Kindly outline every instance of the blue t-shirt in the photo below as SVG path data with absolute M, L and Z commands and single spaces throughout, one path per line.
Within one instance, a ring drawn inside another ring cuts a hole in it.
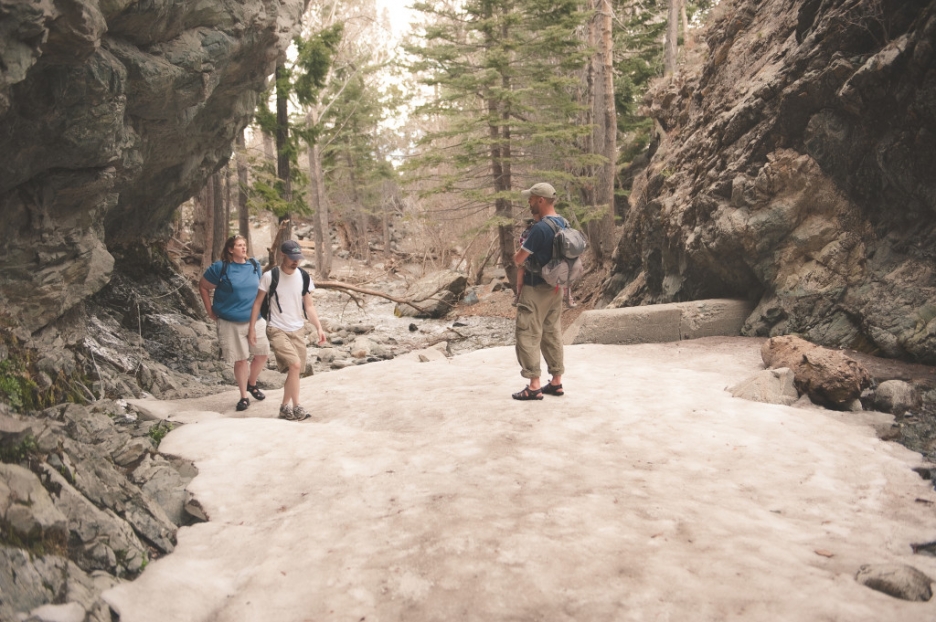
M 544 219 L 534 224 L 522 246 L 523 249 L 531 253 L 527 261 L 534 261 L 540 267 L 544 266 L 552 260 L 553 243 L 555 235 L 551 227 Z M 533 274 L 531 270 L 526 270 L 524 276 L 524 285 L 540 285 L 547 283 L 539 274 Z M 562 228 L 564 228 L 563 218 L 556 216 L 547 216 Z
M 255 265 L 250 259 L 243 263 L 229 262 L 223 278 L 220 276 L 224 262 L 216 261 L 205 271 L 204 278 L 215 287 L 212 308 L 217 316 L 228 321 L 241 323 L 249 321 L 253 304 L 257 294 L 261 275 L 259 263 Z

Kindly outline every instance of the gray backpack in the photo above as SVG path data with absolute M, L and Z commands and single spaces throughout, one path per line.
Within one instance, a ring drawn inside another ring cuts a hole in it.
M 554 232 L 552 259 L 541 270 L 540 274 L 547 283 L 555 287 L 567 287 L 579 279 L 585 271 L 580 257 L 587 247 L 587 240 L 583 233 L 570 227 L 567 221 L 563 218 L 561 227 L 553 218 L 548 217 L 544 219 Z

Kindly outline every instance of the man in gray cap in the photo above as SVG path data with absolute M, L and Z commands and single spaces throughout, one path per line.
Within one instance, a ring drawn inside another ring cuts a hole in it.
M 540 269 L 552 259 L 554 232 L 545 219 L 553 219 L 562 228 L 565 221 L 555 212 L 556 191 L 549 183 L 538 183 L 520 193 L 522 198 L 527 200 L 533 217 L 538 220 L 533 226 L 519 251 L 513 256 L 516 266 L 525 266 L 523 284 L 517 306 L 516 323 L 516 354 L 521 367 L 521 375 L 529 380 L 529 385 L 511 396 L 518 400 L 541 400 L 544 394 L 559 396 L 564 394 L 561 378 L 564 371 L 561 329 L 562 294 L 559 288 L 550 285 L 540 276 Z M 545 385 L 541 385 L 541 355 L 546 361 L 552 380 Z
M 298 265 L 303 256 L 297 241 L 289 240 L 282 244 L 280 249 L 282 256 L 280 265 L 263 274 L 252 310 L 247 340 L 252 344 L 256 341 L 255 327 L 265 296 L 270 296 L 267 323 L 267 334 L 279 371 L 287 374 L 279 416 L 284 419 L 299 421 L 309 418 L 310 414 L 299 404 L 299 387 L 300 373 L 305 366 L 307 354 L 304 326 L 306 317 L 317 330 L 317 343 L 323 346 L 326 336 L 313 304 L 311 292 L 314 288 L 310 275 Z

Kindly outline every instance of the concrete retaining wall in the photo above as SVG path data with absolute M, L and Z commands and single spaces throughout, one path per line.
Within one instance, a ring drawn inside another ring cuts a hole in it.
M 611 344 L 627 344 L 668 342 L 712 336 L 739 336 L 743 324 L 754 308 L 754 304 L 744 300 L 722 299 L 707 300 L 602 310 L 584 311 L 564 333 L 564 343 L 568 345 L 586 343 Z

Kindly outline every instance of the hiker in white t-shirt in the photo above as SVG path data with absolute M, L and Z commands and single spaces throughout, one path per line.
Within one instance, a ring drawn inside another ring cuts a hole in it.
M 299 262 L 304 258 L 297 242 L 290 240 L 281 245 L 282 260 L 279 266 L 265 273 L 261 279 L 258 292 L 252 308 L 248 338 L 250 344 L 257 340 L 255 326 L 268 291 L 274 290 L 270 297 L 266 333 L 273 351 L 279 371 L 287 374 L 279 417 L 288 420 L 299 421 L 309 418 L 310 414 L 299 404 L 299 383 L 301 370 L 305 367 L 307 353 L 304 326 L 306 317 L 317 330 L 317 344 L 324 345 L 326 336 L 314 306 L 311 294 L 314 287 L 309 274 L 299 267 Z

